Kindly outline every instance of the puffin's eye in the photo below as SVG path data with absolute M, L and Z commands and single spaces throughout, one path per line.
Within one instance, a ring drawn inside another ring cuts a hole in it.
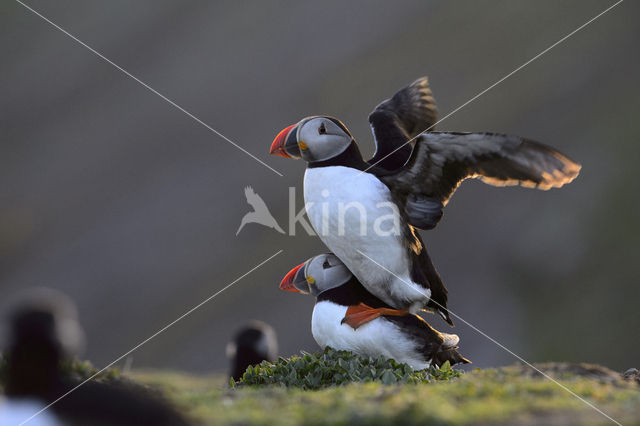
M 322 134 L 326 134 L 326 128 L 324 123 L 322 123 L 318 129 L 318 133 L 322 135 Z
M 323 264 L 323 268 L 325 269 L 330 268 L 331 265 L 330 264 L 328 261 L 329 260 L 325 260 Z

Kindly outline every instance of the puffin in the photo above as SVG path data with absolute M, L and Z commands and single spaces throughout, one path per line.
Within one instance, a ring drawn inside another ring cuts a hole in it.
M 440 333 L 429 325 L 423 318 L 414 314 L 404 313 L 392 308 L 366 290 L 338 257 L 330 252 L 313 257 L 292 269 L 283 279 L 279 289 L 315 296 L 316 300 L 312 316 L 312 334 L 317 343 L 323 348 L 327 346 L 340 350 L 347 350 L 364 356 L 392 358 L 417 370 L 425 369 L 432 365 L 440 366 L 447 360 L 452 365 L 460 363 L 465 364 L 470 362 L 457 351 L 459 336 L 452 334 Z M 367 316 L 369 320 L 362 324 L 358 324 L 357 316 Z
M 227 345 L 226 350 L 226 354 L 231 363 L 230 377 L 237 381 L 241 379 L 247 367 L 261 363 L 263 361 L 275 362 L 277 360 L 278 348 L 277 338 L 275 330 L 269 325 L 261 321 L 251 321 L 236 332 L 233 338 Z
M 369 122 L 374 138 L 376 149 L 372 158 L 367 161 L 367 166 L 392 171 L 401 168 L 409 158 L 415 142 L 411 139 L 427 128 L 433 128 L 437 121 L 437 107 L 427 77 L 422 77 L 400 90 L 392 97 L 379 104 L 369 116 Z M 287 127 L 280 131 L 271 146 L 270 153 L 287 158 L 301 159 L 301 149 L 306 149 L 304 143 L 300 147 L 296 135 L 298 126 L 294 124 Z M 350 134 L 347 128 L 338 120 L 327 116 L 346 133 Z
M 63 366 L 70 361 L 72 352 L 76 352 L 83 340 L 82 328 L 78 322 L 75 305 L 63 294 L 51 289 L 39 288 L 29 291 L 13 312 L 9 321 L 10 337 L 6 354 L 6 379 L 4 389 L 7 401 L 0 405 L 0 424 L 18 419 L 15 424 L 24 422 L 82 382 L 68 374 Z M 118 381 L 102 382 L 88 381 L 31 419 L 28 424 L 73 425 L 139 425 L 143 424 L 166 425 L 188 425 L 188 421 L 169 404 L 148 388 L 123 379 Z
M 423 131 L 434 126 L 437 116 L 433 98 L 424 77 L 402 89 L 392 97 L 378 105 L 369 116 L 377 151 L 372 159 L 365 161 L 353 136 L 341 120 L 328 116 L 307 117 L 279 132 L 271 146 L 271 154 L 305 161 L 304 190 L 306 212 L 313 227 L 323 242 L 349 269 L 368 291 L 395 309 L 415 313 L 421 310 L 436 312 L 453 327 L 447 308 L 447 290 L 429 256 L 418 230 L 432 230 L 442 218 L 444 208 L 457 188 L 465 179 L 475 178 L 494 186 L 520 185 L 544 190 L 563 186 L 577 177 L 581 166 L 551 147 L 522 137 L 497 133 L 470 133 Z

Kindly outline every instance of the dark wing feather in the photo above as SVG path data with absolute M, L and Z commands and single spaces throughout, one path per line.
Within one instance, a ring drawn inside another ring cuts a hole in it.
M 385 316 L 385 319 L 395 324 L 415 343 L 416 347 L 425 357 L 425 359 L 430 360 L 437 366 L 441 366 L 444 362 L 449 361 L 450 365 L 471 363 L 457 351 L 457 347 L 444 347 L 444 336 L 432 327 L 427 321 L 417 315 L 410 314 L 405 316 Z
M 450 365 L 461 364 L 468 364 L 472 362 L 457 351 L 457 347 L 453 348 L 444 348 L 437 352 L 432 362 L 439 367 L 443 365 L 447 361 L 449 361 Z
M 369 122 L 373 132 L 376 145 L 376 151 L 372 159 L 367 162 L 388 170 L 395 170 L 401 167 L 411 155 L 412 143 L 407 143 L 410 139 L 431 128 L 437 122 L 437 111 L 434 99 L 428 84 L 427 77 L 422 77 L 399 91 L 391 98 L 380 103 L 369 116 Z
M 554 149 L 540 143 L 510 135 L 487 133 L 453 133 L 427 132 L 416 138 L 416 145 L 408 162 L 401 170 L 381 178 L 399 198 L 404 198 L 403 206 L 411 206 L 406 201 L 410 197 L 426 197 L 440 201 L 444 206 L 461 182 L 468 178 L 478 178 L 486 183 L 497 186 L 518 185 L 546 190 L 553 187 L 560 187 L 572 181 L 579 173 L 581 166 Z
M 428 280 L 431 291 L 431 297 L 427 305 L 427 310 L 431 310 L 439 314 L 449 325 L 454 326 L 454 324 L 447 309 L 448 291 L 433 263 L 423 242 L 423 250 L 417 256 L 420 267 Z M 417 232 L 414 234 L 422 241 Z M 414 271 L 416 268 L 416 263 L 414 263 Z

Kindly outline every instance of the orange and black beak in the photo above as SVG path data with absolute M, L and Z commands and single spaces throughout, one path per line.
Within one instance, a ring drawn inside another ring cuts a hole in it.
M 270 154 L 281 156 L 287 158 L 292 158 L 296 159 L 301 158 L 297 140 L 297 124 L 295 124 L 287 127 L 280 131 L 272 143 L 270 149 Z
M 306 262 L 297 266 L 287 273 L 281 282 L 279 287 L 281 290 L 292 291 L 304 294 L 308 294 L 308 284 L 305 275 L 305 268 Z

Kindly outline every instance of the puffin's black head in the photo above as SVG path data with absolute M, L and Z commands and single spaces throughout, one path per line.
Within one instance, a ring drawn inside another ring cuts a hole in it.
M 336 118 L 325 116 L 313 116 L 302 119 L 299 123 L 287 127 L 278 133 L 271 146 L 270 153 L 288 158 L 302 159 L 308 162 L 317 162 L 329 160 L 341 154 L 354 143 L 353 138 L 346 126 Z
M 279 289 L 317 296 L 324 291 L 337 287 L 345 283 L 352 278 L 352 274 L 340 259 L 332 253 L 326 253 L 314 257 L 292 269 L 283 279 Z
M 272 327 L 263 322 L 257 321 L 252 321 L 236 333 L 232 341 L 227 344 L 227 356 L 231 362 L 231 376 L 236 380 L 240 379 L 248 366 L 258 364 L 266 360 L 272 362 L 276 361 L 278 349 L 276 334 Z
M 46 397 L 55 390 L 59 380 L 59 362 L 69 354 L 78 350 L 82 341 L 82 331 L 77 321 L 75 306 L 66 296 L 49 289 L 37 289 L 24 296 L 24 300 L 15 308 L 10 318 L 10 339 L 7 352 L 7 373 L 6 394 L 13 396 L 27 396 Z

